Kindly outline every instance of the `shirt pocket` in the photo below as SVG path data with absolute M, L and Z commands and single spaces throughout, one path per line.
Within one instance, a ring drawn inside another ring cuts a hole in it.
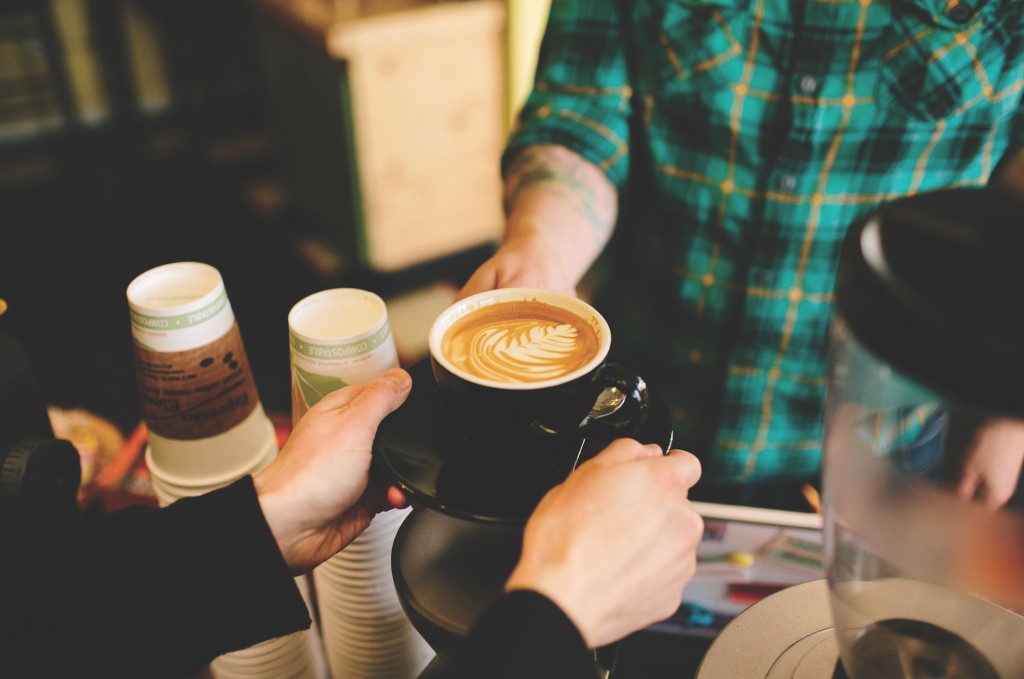
M 659 26 L 654 27 L 654 38 L 657 44 L 641 46 L 641 52 L 650 60 L 648 71 L 654 79 L 654 91 L 669 103 L 678 99 L 686 100 L 697 94 L 726 87 L 731 83 L 740 82 L 743 68 L 743 46 L 739 40 L 747 34 L 749 13 L 746 3 L 739 2 L 734 5 L 730 0 L 676 0 L 665 3 Z
M 967 5 L 955 5 L 943 0 L 894 0 L 890 32 L 884 46 L 879 77 L 878 103 L 884 108 L 901 110 L 918 119 L 934 120 L 963 114 L 977 107 L 992 108 L 999 118 L 1015 106 L 1018 96 L 996 96 L 1021 76 L 1020 7 L 1017 0 L 972 0 L 979 8 L 971 11 Z

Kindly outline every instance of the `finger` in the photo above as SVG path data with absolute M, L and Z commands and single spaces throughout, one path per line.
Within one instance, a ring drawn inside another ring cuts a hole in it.
M 965 471 L 962 477 L 956 486 L 955 495 L 960 499 L 969 502 L 973 501 L 978 490 L 979 480 L 976 475 Z
M 666 465 L 672 465 L 681 482 L 685 484 L 687 488 L 692 488 L 700 479 L 702 472 L 701 464 L 698 458 L 687 451 L 679 449 L 672 449 L 664 459 Z
M 385 383 L 384 390 L 391 389 L 403 394 L 402 400 L 399 404 L 404 401 L 404 394 L 411 385 L 411 377 L 403 370 L 399 368 L 393 368 L 384 372 L 376 379 L 367 383 L 350 385 L 327 394 L 313 407 L 319 410 L 335 410 L 344 408 L 350 405 L 359 398 L 364 391 L 369 388 L 381 388 L 377 384 L 380 380 Z
M 603 466 L 617 464 L 641 459 L 661 456 L 663 452 L 661 448 L 655 444 L 642 445 L 634 439 L 620 438 L 608 445 L 586 464 L 594 466 Z
M 403 509 L 409 506 L 409 502 L 407 496 L 396 486 L 390 486 L 387 490 L 386 497 L 389 504 L 396 509 Z
M 411 389 L 411 376 L 404 370 L 396 368 L 387 371 L 380 377 L 368 383 L 364 387 L 351 401 L 349 408 L 359 410 L 359 417 L 376 425 L 405 401 Z
M 395 508 L 391 500 L 390 493 L 390 488 L 386 491 L 380 487 L 371 482 L 364 491 L 361 502 L 371 517 L 384 512 L 389 511 Z
M 983 480 L 978 484 L 978 489 L 975 496 L 975 500 L 981 503 L 983 507 L 989 510 L 997 510 L 1007 503 L 1012 496 L 1014 488 L 1003 487 L 1000 483 L 991 483 L 987 480 Z
M 367 386 L 367 384 L 355 384 L 346 386 L 340 389 L 330 392 L 322 397 L 320 401 L 313 406 L 311 410 L 316 409 L 317 411 L 339 409 L 348 406 Z

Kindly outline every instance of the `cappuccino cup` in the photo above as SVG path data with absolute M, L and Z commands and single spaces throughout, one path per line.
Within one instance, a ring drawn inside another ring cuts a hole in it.
M 439 315 L 430 329 L 429 346 L 433 376 L 449 414 L 475 444 L 517 444 L 529 439 L 565 437 L 578 441 L 597 428 L 603 434 L 634 435 L 648 411 L 649 399 L 645 381 L 626 367 L 608 358 L 612 335 L 606 320 L 593 307 L 571 296 L 534 288 L 507 288 L 478 293 L 455 303 Z

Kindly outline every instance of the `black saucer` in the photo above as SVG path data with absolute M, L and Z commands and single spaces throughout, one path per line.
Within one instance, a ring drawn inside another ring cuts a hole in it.
M 374 461 L 377 470 L 406 493 L 410 500 L 449 515 L 469 520 L 493 523 L 523 523 L 546 492 L 563 480 L 573 468 L 578 456 L 581 462 L 595 455 L 617 436 L 629 436 L 645 443 L 655 443 L 667 450 L 671 446 L 673 434 L 670 412 L 664 402 L 652 393 L 649 411 L 635 431 L 612 434 L 591 434 L 580 449 L 581 438 L 556 438 L 535 436 L 515 443 L 503 441 L 472 442 L 463 434 L 445 409 L 433 378 L 429 358 L 410 368 L 414 386 L 405 404 L 381 423 L 375 440 Z

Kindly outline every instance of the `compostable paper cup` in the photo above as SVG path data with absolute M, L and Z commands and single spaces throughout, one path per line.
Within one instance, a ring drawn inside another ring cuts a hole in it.
M 156 267 L 136 277 L 127 288 L 136 371 L 143 419 L 146 423 L 153 462 L 169 477 L 203 479 L 230 474 L 253 463 L 263 451 L 263 444 L 272 426 L 262 408 L 239 331 L 220 273 L 212 266 L 197 262 L 179 262 Z
M 351 288 L 338 288 L 319 292 L 305 298 L 294 305 L 288 316 L 291 373 L 292 377 L 292 416 L 295 423 L 326 394 L 349 385 L 369 382 L 388 369 L 399 366 L 396 348 L 384 301 L 372 292 Z
M 278 455 L 276 440 L 271 439 L 264 444 L 262 453 L 244 466 L 227 474 L 204 478 L 196 477 L 182 478 L 167 474 L 154 462 L 151 447 L 146 447 L 145 460 L 150 473 L 150 478 L 159 506 L 166 506 L 179 499 L 203 494 L 228 485 L 246 475 L 254 475 L 271 464 Z

